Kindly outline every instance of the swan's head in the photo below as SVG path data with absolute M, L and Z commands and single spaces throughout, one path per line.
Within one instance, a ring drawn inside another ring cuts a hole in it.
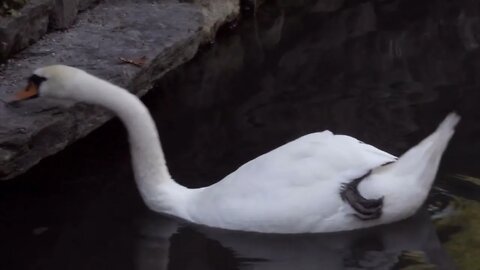
M 80 86 L 80 82 L 88 76 L 84 71 L 72 67 L 61 65 L 54 65 L 36 69 L 28 79 L 28 82 L 26 87 L 15 94 L 14 100 L 17 101 L 29 99 L 41 96 L 46 97 L 65 99 L 75 99 L 75 92 L 78 92 Z

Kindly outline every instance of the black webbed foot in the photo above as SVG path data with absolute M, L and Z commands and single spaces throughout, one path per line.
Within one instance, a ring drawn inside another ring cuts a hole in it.
M 383 197 L 378 199 L 366 199 L 359 193 L 358 188 L 359 183 L 368 176 L 370 175 L 371 171 L 368 172 L 368 173 L 348 183 L 343 184 L 340 193 L 341 198 L 349 204 L 357 213 L 354 214 L 356 217 L 362 220 L 370 220 L 378 218 L 381 216 L 383 204 Z

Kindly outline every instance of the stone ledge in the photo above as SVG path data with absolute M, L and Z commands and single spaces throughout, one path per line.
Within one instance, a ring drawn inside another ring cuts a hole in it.
M 25 6 L 18 11 L 15 15 L 4 17 L 0 17 L 0 62 L 4 61 L 14 54 L 29 46 L 38 40 L 47 33 L 49 29 L 65 29 L 71 26 L 75 21 L 79 12 L 88 9 L 100 0 L 29 0 Z
M 0 62 L 4 61 L 13 54 L 29 46 L 46 34 L 49 23 L 49 16 L 51 12 L 53 4 L 53 0 L 32 0 L 23 7 L 16 16 L 0 17 Z
M 141 0 L 132 1 L 124 0 L 112 0 L 100 4 L 92 9 L 80 14 L 75 25 L 67 31 L 50 33 L 33 45 L 20 53 L 0 68 L 0 99 L 8 100 L 13 90 L 24 85 L 26 79 L 36 67 L 57 63 L 61 63 L 78 67 L 128 89 L 139 95 L 146 93 L 159 78 L 168 71 L 192 58 L 202 43 L 209 42 L 219 25 L 238 17 L 239 9 L 239 0 L 203 0 L 190 3 L 162 0 L 153 1 Z M 32 100 L 15 107 L 0 101 L 0 179 L 9 179 L 25 171 L 37 163 L 43 158 L 59 151 L 74 141 L 84 136 L 111 118 L 110 113 L 100 108 L 83 104 L 41 100 Z M 140 67 L 123 63 L 119 58 L 132 59 L 145 59 L 145 64 Z

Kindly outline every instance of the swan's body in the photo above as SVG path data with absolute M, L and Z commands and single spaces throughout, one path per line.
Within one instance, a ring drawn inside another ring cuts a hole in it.
M 425 200 L 435 177 L 441 156 L 454 132 L 453 128 L 460 119 L 456 114 L 450 114 L 436 131 L 398 159 L 389 154 L 349 136 L 335 135 L 328 131 L 309 134 L 284 145 L 245 164 L 216 184 L 198 189 L 189 189 L 176 183 L 169 174 L 153 120 L 145 107 L 138 98 L 123 89 L 75 68 L 63 66 L 52 66 L 35 70 L 29 85 L 36 84 L 41 96 L 69 99 L 101 105 L 111 110 L 118 115 L 125 125 L 129 134 L 135 178 L 141 194 L 148 207 L 154 211 L 173 215 L 198 224 L 236 230 L 281 233 L 327 232 L 355 229 L 394 222 L 408 217 L 415 213 Z M 358 192 L 367 199 L 384 198 L 380 216 L 366 220 L 359 218 L 355 209 L 340 196 L 341 186 L 365 175 L 358 186 Z

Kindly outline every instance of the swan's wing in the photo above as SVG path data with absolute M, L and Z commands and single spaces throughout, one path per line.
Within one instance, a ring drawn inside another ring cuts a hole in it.
M 238 182 L 241 186 L 248 185 L 258 186 L 263 184 L 288 187 L 290 185 L 307 185 L 311 182 L 324 181 L 333 181 L 333 179 L 342 179 L 348 181 L 361 176 L 370 170 L 389 162 L 396 160 L 395 156 L 364 143 L 352 137 L 344 135 L 335 135 L 327 131 L 307 135 L 288 143 L 250 161 L 239 168 L 221 182 Z

